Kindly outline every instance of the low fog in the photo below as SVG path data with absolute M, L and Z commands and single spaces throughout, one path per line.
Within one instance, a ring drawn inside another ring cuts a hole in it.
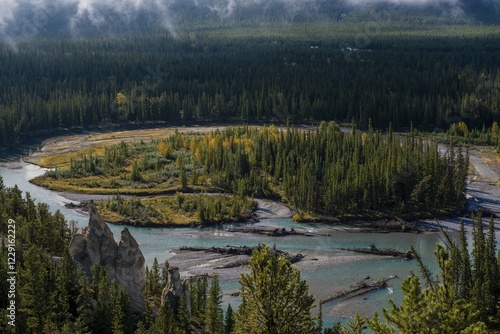
M 77 36 L 91 29 L 94 34 L 105 34 L 111 31 L 117 32 L 123 29 L 132 29 L 141 28 L 145 25 L 161 28 L 175 35 L 180 24 L 193 20 L 230 20 L 251 19 L 252 16 L 274 20 L 279 16 L 281 20 L 295 20 L 305 17 L 309 20 L 314 20 L 316 15 L 324 20 L 329 14 L 334 21 L 339 13 L 348 13 L 352 7 L 364 7 L 383 4 L 414 9 L 425 7 L 442 8 L 445 15 L 467 15 L 467 12 L 483 7 L 483 12 L 487 13 L 489 8 L 499 8 L 500 0 L 119 0 L 0 0 L 0 35 L 2 40 L 12 40 L 20 38 L 32 38 L 43 34 Z

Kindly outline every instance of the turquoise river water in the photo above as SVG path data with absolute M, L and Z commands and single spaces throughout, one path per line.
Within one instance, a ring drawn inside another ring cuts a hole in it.
M 433 250 L 441 237 L 436 233 L 411 234 L 397 233 L 388 234 L 368 233 L 355 233 L 344 228 L 332 227 L 319 224 L 297 224 L 285 219 L 262 220 L 257 226 L 292 227 L 330 236 L 315 237 L 293 236 L 275 238 L 258 235 L 229 233 L 226 226 L 222 228 L 146 228 L 128 227 L 132 234 L 139 243 L 147 264 L 151 264 L 155 257 L 161 263 L 173 256 L 172 251 L 182 246 L 198 246 L 255 245 L 265 243 L 289 252 L 306 254 L 306 258 L 316 258 L 322 261 L 309 261 L 300 266 L 302 277 L 308 281 L 310 291 L 317 300 L 325 298 L 340 290 L 345 290 L 368 276 L 373 279 L 382 279 L 394 275 L 400 277 L 389 281 L 390 288 L 376 291 L 360 297 L 325 304 L 323 308 L 325 325 L 338 321 L 345 322 L 352 318 L 357 311 L 369 317 L 374 311 L 389 306 L 387 301 L 389 297 L 397 302 L 401 301 L 400 285 L 403 278 L 412 272 L 419 273 L 417 262 L 383 257 L 365 257 L 355 253 L 340 250 L 340 248 L 367 247 L 373 244 L 380 248 L 392 248 L 407 252 L 411 244 L 419 251 L 425 263 L 434 269 Z M 61 194 L 33 185 L 28 180 L 44 172 L 37 166 L 22 162 L 0 163 L 0 174 L 3 178 L 5 185 L 10 187 L 16 184 L 23 191 L 28 192 L 38 201 L 48 203 L 53 211 L 60 210 L 66 217 L 68 221 L 75 220 L 82 226 L 87 225 L 88 218 L 87 214 L 63 207 L 67 201 Z M 238 291 L 238 280 L 226 280 L 221 276 L 221 286 L 224 292 L 224 303 L 232 302 L 233 307 L 238 304 L 238 297 L 230 297 L 230 292 Z M 122 226 L 109 225 L 115 236 L 119 238 Z

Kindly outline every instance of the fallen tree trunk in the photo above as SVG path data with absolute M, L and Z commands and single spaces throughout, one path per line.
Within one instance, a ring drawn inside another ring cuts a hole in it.
M 313 236 L 331 236 L 329 235 L 323 235 L 317 234 L 301 231 L 297 231 L 292 228 L 288 230 L 285 228 L 274 228 L 264 227 L 260 228 L 232 228 L 228 229 L 228 232 L 250 233 L 255 234 L 260 234 L 269 236 L 273 236 L 277 237 L 293 235 L 308 236 L 308 237 Z
M 369 293 L 387 287 L 387 281 L 398 277 L 396 276 L 392 276 L 388 278 L 381 281 L 376 281 L 373 283 L 369 284 L 364 281 L 358 284 L 350 290 L 344 291 L 339 291 L 332 296 L 320 301 L 321 306 L 322 305 L 329 302 L 340 299 L 349 299 Z
M 411 251 L 403 252 L 398 251 L 393 249 L 378 248 L 373 245 L 371 247 L 367 248 L 340 248 L 341 250 L 350 251 L 367 254 L 371 254 L 375 255 L 386 256 L 398 257 L 409 260 L 413 259 L 413 255 Z
M 244 255 L 251 256 L 254 249 L 260 249 L 260 245 L 255 247 L 239 246 L 229 246 L 224 247 L 181 247 L 180 249 L 181 251 L 206 252 L 217 253 L 225 255 Z M 272 248 L 271 250 L 273 254 L 284 257 L 291 261 L 292 264 L 298 262 L 305 257 L 301 254 L 292 255 L 288 253 L 275 248 Z

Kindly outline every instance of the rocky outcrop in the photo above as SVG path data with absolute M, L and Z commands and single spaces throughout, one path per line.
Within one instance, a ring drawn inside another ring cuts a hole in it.
M 94 203 L 91 200 L 89 212 L 90 216 L 88 229 L 82 234 L 78 234 L 73 237 L 71 241 L 69 251 L 74 260 L 81 264 L 85 272 L 89 275 L 91 266 L 96 263 L 104 267 L 110 279 L 114 279 L 125 288 L 129 296 L 132 308 L 137 311 L 142 311 L 144 308 L 144 300 L 143 289 L 145 281 L 145 260 L 137 242 L 126 227 L 122 232 L 119 244 L 117 244 L 111 231 L 107 225 L 100 216 Z
M 178 267 L 169 267 L 166 285 L 162 292 L 161 299 L 161 304 L 168 302 L 171 308 L 174 308 L 179 298 L 180 298 L 184 293 L 187 299 L 189 294 L 185 294 L 186 290 L 187 292 L 186 281 L 181 280 L 179 269 Z M 189 305 L 191 303 L 186 303 Z
M 126 227 L 121 233 L 121 240 L 118 246 L 115 267 L 115 276 L 118 283 L 124 286 L 129 295 L 130 301 L 133 308 L 142 310 L 144 306 L 144 300 L 143 289 L 145 282 L 145 273 L 144 268 L 145 264 L 145 260 L 137 242 Z

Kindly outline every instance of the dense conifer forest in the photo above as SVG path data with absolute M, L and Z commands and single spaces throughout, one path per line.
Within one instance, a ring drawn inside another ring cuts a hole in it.
M 461 147 L 448 146 L 445 154 L 440 153 L 438 145 L 416 134 L 397 136 L 390 130 L 385 136 L 369 127 L 367 133 L 351 128 L 350 133 L 345 133 L 333 122 L 323 122 L 316 128 L 305 131 L 292 128 L 280 129 L 273 127 L 231 127 L 202 135 L 188 135 L 178 132 L 164 139 L 135 143 L 122 143 L 104 147 L 104 155 L 96 153 L 72 155 L 65 165 L 33 180 L 37 184 L 56 190 L 95 193 L 163 194 L 184 191 L 228 192 L 242 199 L 248 197 L 277 199 L 289 203 L 297 213 L 296 220 L 303 220 L 306 214 L 330 216 L 373 214 L 419 217 L 460 211 L 466 207 L 464 194 L 468 169 L 468 155 Z M 218 216 L 225 205 L 197 205 L 195 210 L 202 221 L 217 221 L 208 217 Z M 108 209 L 120 214 L 126 203 L 137 214 L 146 207 L 137 200 L 135 207 L 132 202 L 113 200 L 105 204 Z M 232 217 L 238 217 L 238 212 L 252 208 L 242 200 L 233 200 L 228 203 Z M 163 216 L 154 208 L 161 204 L 147 201 L 151 217 Z M 56 157 L 54 161 L 65 161 Z
M 453 123 L 464 121 L 472 131 L 499 121 L 500 89 L 498 30 L 493 26 L 430 26 L 414 31 L 402 23 L 380 23 L 376 32 L 357 36 L 352 32 L 365 28 L 362 24 L 321 22 L 289 26 L 243 27 L 228 29 L 215 25 L 213 29 L 194 27 L 175 38 L 168 35 L 151 35 L 140 37 L 120 37 L 85 40 L 45 39 L 18 44 L 14 50 L 6 44 L 0 45 L 0 146 L 9 146 L 30 135 L 62 128 L 88 128 L 119 123 L 168 122 L 187 122 L 207 120 L 276 121 L 280 123 L 331 120 L 353 122 L 366 129 L 370 119 L 375 128 L 386 129 L 390 121 L 395 128 L 408 128 L 412 125 L 423 130 L 446 129 Z
M 422 263 L 423 282 L 416 276 L 409 276 L 402 283 L 404 297 L 400 306 L 390 302 L 390 308 L 383 310 L 383 320 L 376 313 L 371 320 L 357 316 L 347 327 L 336 325 L 332 328 L 322 329 L 321 313 L 313 315 L 314 300 L 309 294 L 307 285 L 296 268 L 286 259 L 277 255 L 266 245 L 254 251 L 249 266 L 250 272 L 240 277 L 240 292 L 243 302 L 238 310 L 221 308 L 221 293 L 217 276 L 193 278 L 186 282 L 184 293 L 171 299 L 160 298 L 168 278 L 169 262 L 160 267 L 156 259 L 151 267 L 146 269 L 146 283 L 144 288 L 146 307 L 143 313 L 132 313 L 127 293 L 114 281 L 110 281 L 103 267 L 96 265 L 92 268 L 92 275 L 88 278 L 79 265 L 75 265 L 68 252 L 69 238 L 76 232 L 60 213 L 50 214 L 45 204 L 35 204 L 28 194 L 24 197 L 19 188 L 5 188 L 0 178 L 0 208 L 2 244 L 0 262 L 0 293 L 7 295 L 10 287 L 7 251 L 8 218 L 16 220 L 16 269 L 18 273 L 16 304 L 16 327 L 8 326 L 10 300 L 2 298 L 0 328 L 3 333 L 254 333 L 361 333 L 368 328 L 375 333 L 421 333 L 431 328 L 438 333 L 492 333 L 499 330 L 500 295 L 499 258 L 497 254 L 493 219 L 485 232 L 481 216 L 473 217 L 472 255 L 470 255 L 463 223 L 458 241 L 453 240 L 445 233 L 444 245 L 438 245 L 435 252 L 440 273 L 436 276 Z

